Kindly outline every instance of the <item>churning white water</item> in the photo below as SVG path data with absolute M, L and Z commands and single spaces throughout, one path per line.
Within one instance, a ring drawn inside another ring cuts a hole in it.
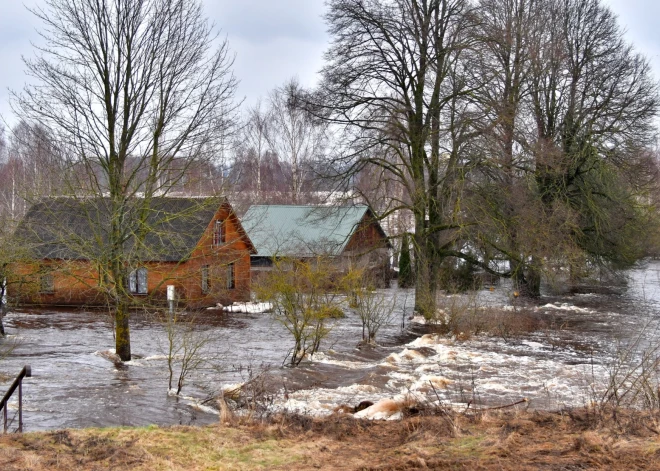
M 469 296 L 483 308 L 515 314 L 523 309 L 538 322 L 536 331 L 455 337 L 437 334 L 432 326 L 412 322 L 412 291 L 387 290 L 382 293 L 396 299 L 397 307 L 392 322 L 379 332 L 375 348 L 360 348 L 361 324 L 353 312 L 335 322 L 320 351 L 296 369 L 281 366 L 292 344 L 289 332 L 268 313 L 208 311 L 195 315 L 196 328 L 207 339 L 202 353 L 206 361 L 190 374 L 179 397 L 169 393 L 166 332 L 163 324 L 152 318 L 134 315 L 131 334 L 134 358 L 126 364 L 116 361 L 111 320 L 105 313 L 58 310 L 18 310 L 9 313 L 4 322 L 9 335 L 4 344 L 16 344 L 12 352 L 0 361 L 0 373 L 7 375 L 0 385 L 1 392 L 26 363 L 32 365 L 33 377 L 25 380 L 24 387 L 26 429 L 31 430 L 90 426 L 210 423 L 219 419 L 205 399 L 231 385 L 241 384 L 265 369 L 269 370 L 269 403 L 272 410 L 287 410 L 325 416 L 341 405 L 355 406 L 362 401 L 409 398 L 460 407 L 496 407 L 527 399 L 525 406 L 546 409 L 580 406 L 594 399 L 602 388 L 615 355 L 644 328 L 644 348 L 654 345 L 658 338 L 655 323 L 660 312 L 659 263 L 651 263 L 630 272 L 627 286 L 599 287 L 598 292 L 586 289 L 574 294 L 547 294 L 532 305 L 512 298 L 507 284 L 456 297 Z

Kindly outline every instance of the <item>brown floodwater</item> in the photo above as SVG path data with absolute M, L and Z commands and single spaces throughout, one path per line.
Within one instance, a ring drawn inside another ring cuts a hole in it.
M 23 365 L 30 364 L 33 376 L 24 381 L 24 417 L 26 430 L 37 430 L 95 426 L 132 426 L 211 423 L 218 420 L 216 413 L 203 402 L 226 385 L 244 382 L 250 375 L 268 368 L 273 388 L 272 407 L 313 414 L 329 414 L 336 405 L 410 394 L 455 404 L 471 401 L 502 405 L 526 396 L 531 407 L 550 409 L 587 403 L 596 383 L 606 378 L 608 365 L 619 347 L 633 338 L 645 325 L 644 344 L 652 346 L 658 337 L 655 323 L 660 312 L 659 262 L 651 262 L 629 272 L 627 284 L 580 288 L 563 294 L 548 293 L 526 307 L 542 321 L 543 329 L 513 337 L 480 335 L 465 341 L 428 335 L 434 327 L 410 322 L 413 293 L 409 290 L 383 290 L 397 304 L 392 322 L 380 331 L 376 348 L 358 348 L 362 327 L 353 312 L 335 322 L 330 335 L 322 343 L 320 353 L 296 369 L 281 367 L 292 345 L 289 332 L 269 314 L 241 314 L 210 310 L 195 315 L 196 330 L 206 341 L 202 354 L 206 362 L 190 375 L 179 398 L 169 394 L 166 356 L 167 334 L 162 322 L 152 316 L 134 314 L 131 325 L 133 360 L 127 363 L 114 362 L 112 324 L 107 312 L 57 309 L 15 309 L 4 318 L 7 335 L 2 347 L 16 346 L 0 363 L 0 372 L 8 376 L 0 385 L 2 393 Z M 510 287 L 504 282 L 494 289 L 460 296 L 477 297 L 481 306 L 511 309 L 512 300 Z M 429 382 L 443 385 L 430 392 Z

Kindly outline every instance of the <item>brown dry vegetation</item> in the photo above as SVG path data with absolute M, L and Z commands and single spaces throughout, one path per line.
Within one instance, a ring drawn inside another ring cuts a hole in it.
M 493 411 L 471 416 L 459 415 L 450 420 L 444 415 L 413 416 L 396 422 L 378 422 L 360 421 L 339 415 L 323 420 L 297 416 L 276 419 L 267 424 L 220 425 L 203 427 L 125 428 L 71 430 L 0 436 L 0 469 L 5 471 L 18 470 L 225 470 L 253 469 L 396 470 L 428 469 L 495 470 L 660 469 L 660 439 L 655 416 L 618 410 L 615 417 L 583 410 L 562 413 Z

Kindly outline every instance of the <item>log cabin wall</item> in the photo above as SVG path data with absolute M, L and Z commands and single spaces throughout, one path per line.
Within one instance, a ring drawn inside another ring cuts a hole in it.
M 250 258 L 251 244 L 241 229 L 239 220 L 226 202 L 218 210 L 208 225 L 197 245 L 188 258 L 180 262 L 146 261 L 139 266 L 146 269 L 147 294 L 133 293 L 135 304 L 166 304 L 167 285 L 175 285 L 181 305 L 194 308 L 249 300 L 251 287 L 250 268 Z M 88 260 L 39 260 L 27 263 L 16 263 L 12 268 L 13 275 L 8 281 L 8 297 L 11 303 L 33 305 L 101 306 L 108 304 L 98 266 Z M 216 232 L 216 220 L 224 223 L 223 240 L 218 240 Z

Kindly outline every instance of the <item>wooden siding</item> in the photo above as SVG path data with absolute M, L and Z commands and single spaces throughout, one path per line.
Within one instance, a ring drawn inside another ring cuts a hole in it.
M 388 249 L 388 241 L 378 223 L 370 215 L 368 211 L 363 217 L 358 226 L 354 231 L 342 254 L 363 254 L 378 249 Z
M 174 285 L 181 302 L 192 308 L 250 300 L 250 252 L 252 248 L 241 229 L 240 222 L 226 202 L 217 211 L 189 258 L 180 262 L 145 262 L 141 266 L 147 268 L 147 295 L 133 295 L 137 304 L 149 303 L 165 304 L 167 285 Z M 12 268 L 13 275 L 9 281 L 8 294 L 11 302 L 26 304 L 53 305 L 81 305 L 98 306 L 107 304 L 99 278 L 98 266 L 83 260 L 36 260 L 29 263 L 15 264 Z M 213 246 L 213 231 L 216 220 L 225 220 L 225 243 Z M 46 274 L 52 275 L 54 290 L 50 293 L 42 292 L 40 280 Z M 207 293 L 202 293 L 202 269 L 205 265 L 209 267 L 209 289 Z M 229 264 L 234 266 L 234 288 L 228 289 L 226 285 Z

